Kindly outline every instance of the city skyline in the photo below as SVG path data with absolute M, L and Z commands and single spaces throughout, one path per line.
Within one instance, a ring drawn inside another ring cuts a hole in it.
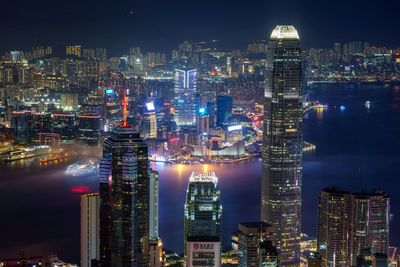
M 84 43 L 71 43 L 63 47 L 63 56 L 59 57 L 52 46 L 35 47 L 28 51 L 11 50 L 0 57 L 0 167 L 5 179 L 0 179 L 4 201 L 0 201 L 2 234 L 9 248 L 0 243 L 0 256 L 20 250 L 19 260 L 26 261 L 25 255 L 37 254 L 35 261 L 58 261 L 41 255 L 47 252 L 58 252 L 68 261 L 77 262 L 79 252 L 83 266 L 125 266 L 176 267 L 202 265 L 218 267 L 227 263 L 237 264 L 241 267 L 249 264 L 296 267 L 307 263 L 319 266 L 367 264 L 379 267 L 400 261 L 399 235 L 400 196 L 396 194 L 397 161 L 400 96 L 400 47 L 393 49 L 359 41 L 335 42 L 327 49 L 303 48 L 303 30 L 297 30 L 296 25 L 279 23 L 270 33 L 240 49 L 221 47 L 217 41 L 204 42 L 178 41 L 172 34 L 169 41 L 176 46 L 167 52 L 155 52 L 147 45 L 129 46 L 129 53 L 113 56 L 112 49 L 89 47 Z M 93 16 L 122 12 L 132 17 L 147 9 L 147 2 L 136 9 L 111 9 L 104 13 L 100 2 Z M 173 2 L 164 12 L 175 8 L 171 15 L 182 7 Z M 65 10 L 80 13 L 87 8 L 84 2 L 79 9 Z M 353 193 L 362 188 L 368 191 L 347 194 L 336 186 Z M 211 13 L 224 7 L 217 3 Z M 23 211 L 29 220 L 20 220 Z M 293 3 L 287 15 L 298 5 Z M 28 244 L 27 254 L 22 250 Z M 14 259 L 5 259 L 6 265 Z M 80 21 L 78 17 L 70 26 Z
M 81 50 L 79 57 L 88 58 L 92 58 L 84 54 L 84 50 L 98 50 L 100 49 L 106 51 L 108 57 L 117 57 L 132 54 L 132 49 L 143 49 L 137 53 L 143 52 L 143 54 L 152 53 L 158 53 L 169 56 L 175 50 L 179 49 L 179 45 L 185 42 L 190 42 L 194 44 L 209 44 L 214 50 L 231 51 L 247 51 L 250 45 L 263 42 L 267 43 L 268 39 L 268 32 L 256 39 L 242 40 L 242 42 L 234 45 L 230 42 L 225 40 L 216 40 L 207 38 L 199 40 L 195 39 L 183 39 L 175 42 L 166 50 L 151 46 L 133 43 L 122 46 L 117 50 L 101 43 L 91 44 L 87 44 L 84 40 L 73 42 L 67 42 L 60 44 L 50 42 L 44 43 L 38 43 L 21 47 L 15 45 L 4 49 L 0 49 L 0 54 L 5 54 L 13 52 L 30 52 L 36 49 L 44 49 L 43 57 L 49 55 L 62 58 L 67 57 L 66 48 L 69 47 L 79 46 Z M 347 40 L 343 40 L 339 38 L 323 45 L 311 44 L 307 46 L 304 45 L 302 40 L 302 51 L 309 51 L 312 49 L 335 49 L 336 44 L 345 45 L 356 42 L 363 45 L 367 44 L 374 47 L 381 47 L 390 50 L 395 50 L 400 48 L 400 41 L 393 43 L 377 42 L 370 39 L 372 38 L 360 39 L 350 38 Z M 93 56 L 93 58 L 98 58 L 97 56 Z

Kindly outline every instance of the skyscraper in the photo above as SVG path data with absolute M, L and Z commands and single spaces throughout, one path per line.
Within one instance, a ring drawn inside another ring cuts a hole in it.
M 150 228 L 149 224 L 150 218 L 149 206 L 150 198 L 150 170 L 148 162 L 148 150 L 147 146 L 135 131 L 133 127 L 127 125 L 126 120 L 124 123 L 113 130 L 110 136 L 104 143 L 103 157 L 100 163 L 100 195 L 101 199 L 100 220 L 100 259 L 102 266 L 148 266 L 149 262 L 149 243 Z
M 216 101 L 217 105 L 217 110 L 216 117 L 217 115 L 216 121 L 216 125 L 220 127 L 224 125 L 222 124 L 229 119 L 232 115 L 232 109 L 233 101 L 231 96 L 228 96 L 222 95 L 217 97 Z
M 318 224 L 317 247 L 324 266 L 341 266 L 345 265 L 350 266 L 366 266 L 362 262 L 367 261 L 372 262 L 372 255 L 386 255 L 388 248 L 390 200 L 389 196 L 380 190 L 376 190 L 371 192 L 362 191 L 358 193 L 349 193 L 334 187 L 330 187 L 323 190 L 320 194 L 318 200 Z
M 63 142 L 71 142 L 74 140 L 75 134 L 75 115 L 73 114 L 54 114 L 54 132 L 58 134 Z
M 322 260 L 322 266 L 344 266 L 347 260 L 348 242 L 348 209 L 350 194 L 338 188 L 330 187 L 325 189 L 319 194 L 318 201 L 318 219 L 317 242 L 317 247 Z
M 174 120 L 178 126 L 185 126 L 183 125 L 196 126 L 196 103 L 195 99 L 196 91 L 196 80 L 197 70 L 175 70 L 175 115 Z
M 267 241 L 272 241 L 273 229 L 270 224 L 263 222 L 249 222 L 245 223 L 240 223 L 238 227 L 239 228 L 238 237 L 238 266 L 242 267 L 253 266 L 265 266 L 260 264 L 264 261 L 273 261 L 272 250 L 267 243 Z
M 212 250 L 216 247 L 220 245 L 221 237 L 222 206 L 220 200 L 220 192 L 218 188 L 218 179 L 214 172 L 205 172 L 201 173 L 193 172 L 190 177 L 186 196 L 184 219 L 184 233 L 185 253 L 187 256 L 187 242 L 192 242 L 193 247 L 189 249 L 196 249 L 197 247 L 196 242 L 207 242 L 202 244 L 206 244 L 214 243 Z M 209 248 L 211 249 L 211 244 Z
M 80 115 L 77 119 L 78 123 L 77 136 L 78 141 L 90 145 L 99 145 L 100 143 L 100 121 L 101 117 L 100 116 L 90 115 Z
M 263 148 L 262 152 L 263 158 L 262 183 L 261 220 L 268 222 L 274 226 L 274 243 L 278 250 L 280 266 L 298 266 L 300 257 L 301 207 L 302 161 L 302 106 L 301 102 L 302 92 L 301 88 L 302 76 L 302 62 L 300 41 L 296 29 L 292 26 L 276 26 L 271 35 L 267 51 L 265 91 L 264 125 Z
M 196 121 L 197 127 L 197 134 L 209 133 L 210 125 L 209 119 L 210 117 L 208 113 L 207 115 L 207 111 L 205 107 L 200 107 L 198 112 Z
M 28 111 L 23 111 L 19 112 L 13 112 L 12 115 L 12 126 L 14 134 L 14 143 L 20 145 L 24 145 L 31 144 L 32 138 L 32 130 L 31 132 L 32 124 L 32 113 L 34 112 Z
M 99 214 L 100 198 L 98 193 L 93 194 L 81 195 L 81 267 L 92 267 L 92 261 L 94 260 L 98 261 L 100 256 L 99 249 Z
M 145 108 L 143 116 L 144 121 L 143 124 L 143 134 L 145 139 L 150 138 L 157 138 L 157 121 L 156 112 L 154 104 L 154 102 L 147 102 Z
M 163 266 L 163 248 L 161 240 L 158 235 L 159 231 L 159 218 L 158 220 L 159 212 L 158 207 L 159 195 L 158 190 L 159 192 L 159 173 L 150 169 L 150 188 L 149 223 L 149 267 L 159 267 Z
M 150 171 L 150 192 L 149 221 L 149 239 L 152 240 L 158 240 L 159 238 L 159 223 L 158 219 L 159 213 L 158 207 L 159 195 L 158 191 L 159 187 L 159 173 L 155 171 L 151 170 Z
M 31 125 L 30 134 L 32 138 L 32 143 L 35 144 L 40 144 L 40 134 L 43 133 L 52 133 L 53 131 L 53 118 L 52 114 L 48 113 L 32 113 L 32 118 Z
M 360 250 L 360 249 L 367 248 L 371 249 L 372 254 L 378 253 L 383 254 L 387 254 L 389 239 L 389 224 L 390 200 L 389 196 L 380 190 L 376 190 L 372 192 L 363 191 L 351 194 L 351 208 L 349 214 L 349 228 L 350 232 L 349 255 L 351 265 L 355 263 Z

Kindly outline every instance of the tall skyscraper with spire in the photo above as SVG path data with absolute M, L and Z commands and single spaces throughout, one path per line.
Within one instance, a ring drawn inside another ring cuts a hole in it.
M 300 255 L 301 211 L 302 158 L 302 105 L 301 101 L 302 93 L 301 87 L 302 77 L 302 66 L 301 47 L 298 32 L 293 26 L 286 26 L 278 25 L 271 34 L 267 51 L 265 90 L 264 125 L 263 146 L 262 155 L 263 159 L 262 178 L 261 220 L 273 224 L 274 234 L 274 243 L 278 250 L 280 266 L 299 266 Z
M 125 96 L 123 101 L 124 109 L 124 119 L 122 123 L 113 130 L 109 138 L 104 142 L 103 157 L 100 163 L 100 260 L 101 266 L 149 266 L 149 242 L 151 230 L 149 229 L 156 224 L 150 225 L 150 207 L 151 199 L 150 178 L 151 172 L 148 161 L 148 148 L 134 128 L 127 123 L 127 102 Z

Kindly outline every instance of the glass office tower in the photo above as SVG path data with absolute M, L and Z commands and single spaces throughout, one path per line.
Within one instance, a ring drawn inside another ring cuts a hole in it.
M 302 106 L 301 102 L 302 92 L 301 88 L 302 76 L 302 62 L 300 41 L 296 29 L 292 26 L 283 26 L 279 25 L 272 31 L 267 51 L 265 90 L 264 125 L 263 147 L 262 154 L 263 158 L 261 219 L 273 225 L 274 231 L 274 243 L 278 250 L 279 256 L 279 262 L 281 266 L 298 266 L 300 257 L 301 207 L 302 161 Z
M 233 99 L 231 96 L 221 95 L 222 96 L 217 96 L 216 103 L 217 101 L 217 112 L 216 116 L 217 116 L 216 120 L 216 124 L 218 127 L 222 127 L 224 122 L 231 118 L 232 117 L 232 113 Z
M 360 253 L 361 249 L 367 248 L 371 250 L 372 254 L 376 253 L 383 254 L 387 254 L 389 243 L 389 225 L 390 203 L 390 198 L 387 194 L 380 190 L 375 190 L 371 192 L 363 191 L 351 194 L 351 204 L 349 214 L 349 256 L 349 265 L 353 266 L 357 261 L 357 257 Z
M 318 218 L 317 241 L 317 246 L 322 262 L 322 266 L 346 266 L 348 247 L 349 232 L 348 223 L 348 217 L 350 193 L 344 191 L 338 188 L 330 187 L 323 190 L 318 197 Z
M 148 162 L 148 150 L 147 146 L 131 126 L 124 124 L 114 129 L 110 136 L 104 143 L 103 157 L 100 163 L 100 256 L 101 266 L 149 266 L 149 260 L 148 246 L 150 229 L 149 220 L 150 214 L 149 210 L 150 194 L 150 170 Z
M 178 126 L 186 126 L 184 125 L 192 126 L 196 125 L 196 90 L 196 80 L 197 70 L 175 70 L 175 113 L 174 120 Z
M 205 172 L 201 173 L 193 172 L 190 177 L 186 196 L 184 223 L 185 251 L 186 254 L 186 243 L 189 239 L 193 242 L 196 238 L 200 241 L 221 241 L 221 229 L 222 207 L 220 199 L 220 192 L 218 188 L 218 179 L 214 172 Z

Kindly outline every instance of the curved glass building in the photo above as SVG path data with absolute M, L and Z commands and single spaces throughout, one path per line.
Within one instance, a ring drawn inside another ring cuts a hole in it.
M 274 235 L 274 243 L 278 250 L 280 266 L 299 266 L 300 255 L 301 211 L 302 158 L 302 105 L 301 101 L 302 93 L 302 61 L 300 40 L 296 29 L 292 26 L 286 26 L 278 25 L 272 32 L 268 45 L 267 53 L 265 87 L 264 125 L 263 146 L 262 155 L 263 159 L 262 182 L 261 219 L 273 225 Z

